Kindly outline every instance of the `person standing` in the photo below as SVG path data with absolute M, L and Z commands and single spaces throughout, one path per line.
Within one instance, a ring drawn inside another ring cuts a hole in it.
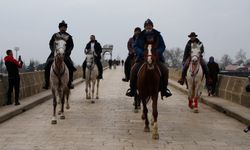
M 101 58 L 102 48 L 100 43 L 96 40 L 95 35 L 91 35 L 90 38 L 90 40 L 88 44 L 86 45 L 85 50 L 85 54 L 87 54 L 92 51 L 93 53 L 94 51 L 94 56 L 95 62 L 97 66 L 99 74 L 97 78 L 99 79 L 103 79 L 103 67 L 101 62 Z M 84 61 L 82 66 L 83 68 L 83 78 L 85 79 L 86 63 L 86 58 L 85 61 Z
M 53 62 L 54 56 L 54 43 L 56 38 L 58 38 L 63 37 L 61 36 L 67 37 L 66 44 L 65 56 L 64 61 L 67 66 L 69 70 L 69 79 L 68 86 L 71 90 L 72 89 L 75 87 L 72 85 L 73 77 L 73 72 L 77 70 L 76 69 L 73 64 L 73 62 L 70 57 L 71 53 L 72 49 L 73 51 L 74 45 L 73 40 L 71 35 L 70 34 L 66 32 L 68 27 L 64 20 L 60 23 L 59 24 L 59 32 L 54 34 L 53 35 L 49 43 L 49 45 L 51 52 L 46 62 L 45 69 L 45 83 L 43 87 L 44 89 L 48 89 L 49 87 L 49 85 L 50 69 Z
M 124 71 L 125 75 L 125 78 L 121 79 L 123 80 L 121 81 L 128 82 L 130 78 L 130 74 L 131 68 L 132 63 L 131 63 L 135 56 L 135 52 L 134 47 L 135 43 L 141 32 L 141 28 L 137 27 L 134 29 L 134 33 L 133 37 L 130 38 L 127 43 L 128 55 L 128 56 L 125 61 Z
M 217 64 L 214 60 L 214 58 L 212 55 L 209 59 L 209 61 L 207 65 L 208 67 L 209 72 L 209 76 L 211 80 L 211 83 L 207 83 L 211 85 L 211 94 L 213 95 L 215 94 L 215 90 L 218 78 L 219 68 L 218 62 Z
M 9 86 L 7 94 L 7 105 L 11 105 L 12 103 L 11 96 L 12 98 L 13 87 L 15 90 L 15 105 L 20 105 L 19 99 L 20 81 L 19 71 L 18 68 L 22 68 L 23 63 L 20 56 L 19 57 L 18 61 L 15 59 L 14 59 L 12 50 L 7 50 L 6 52 L 7 56 L 4 59 L 7 71 L 8 71 L 8 76 Z

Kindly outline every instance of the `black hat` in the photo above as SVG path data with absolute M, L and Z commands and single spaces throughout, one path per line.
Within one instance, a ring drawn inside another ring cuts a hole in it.
M 141 32 L 141 28 L 140 27 L 136 27 L 134 30 L 134 32 L 138 31 Z
M 60 28 L 64 26 L 65 27 L 67 28 L 67 25 L 65 21 L 63 19 L 62 22 L 60 22 L 58 27 Z
M 149 24 L 153 26 L 153 22 L 149 19 L 147 19 L 144 24 L 144 28 L 146 25 L 150 25 Z
M 191 38 L 192 37 L 197 37 L 198 35 L 197 36 L 195 32 L 192 32 L 187 36 Z

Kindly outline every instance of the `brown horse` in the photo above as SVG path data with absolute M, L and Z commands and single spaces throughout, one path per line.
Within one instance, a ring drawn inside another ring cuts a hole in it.
M 152 44 L 147 44 L 144 53 L 144 59 L 145 61 L 139 71 L 138 76 L 137 85 L 139 93 L 139 97 L 142 102 L 143 106 L 143 110 L 142 119 L 145 119 L 145 125 L 144 132 L 148 132 L 150 131 L 149 124 L 148 116 L 147 115 L 148 111 L 147 107 L 147 103 L 152 99 L 152 105 L 153 113 L 152 111 L 153 118 L 152 122 L 153 128 L 153 133 L 152 138 L 155 139 L 159 139 L 157 120 L 158 115 L 157 104 L 159 88 L 161 75 L 158 65 L 157 66 L 158 58 L 155 49 L 154 49 Z

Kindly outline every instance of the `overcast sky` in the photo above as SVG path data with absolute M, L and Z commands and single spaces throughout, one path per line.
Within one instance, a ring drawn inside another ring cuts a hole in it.
M 31 58 L 44 63 L 50 52 L 48 45 L 49 40 L 53 34 L 58 31 L 58 24 L 61 20 L 65 20 L 68 24 L 68 31 L 73 37 L 75 47 L 72 53 L 72 59 L 77 64 L 81 64 L 84 59 L 83 49 L 89 40 L 89 35 L 95 34 L 97 39 L 102 45 L 107 44 L 114 44 L 113 58 L 119 57 L 125 58 L 127 54 L 127 50 L 126 45 L 129 38 L 133 33 L 133 29 L 137 26 L 142 27 L 145 20 L 149 17 L 154 23 L 154 27 L 161 32 L 166 44 L 167 48 L 181 47 L 183 50 L 188 39 L 187 35 L 193 30 L 199 35 L 198 37 L 203 43 L 205 47 L 205 54 L 206 58 L 212 55 L 219 61 L 222 55 L 227 54 L 234 58 L 235 54 L 241 49 L 246 50 L 248 59 L 250 56 L 250 0 L 39 0 L 0 0 L 0 56 L 4 58 L 6 49 L 12 49 L 16 46 L 20 47 L 20 53 L 27 64 Z

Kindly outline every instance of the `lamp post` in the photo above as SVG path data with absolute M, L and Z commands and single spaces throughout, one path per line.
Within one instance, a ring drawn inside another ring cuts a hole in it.
M 18 47 L 14 47 L 14 49 L 16 52 L 16 59 L 18 59 L 18 51 L 21 49 Z

